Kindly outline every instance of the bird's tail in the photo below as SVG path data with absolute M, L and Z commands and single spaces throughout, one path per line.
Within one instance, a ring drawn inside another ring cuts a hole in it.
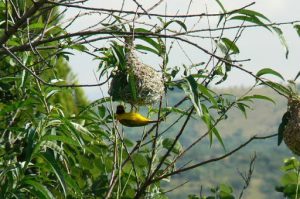
M 148 122 L 150 123 L 158 123 L 164 121 L 164 120 L 165 119 L 161 118 L 158 120 L 152 120 Z

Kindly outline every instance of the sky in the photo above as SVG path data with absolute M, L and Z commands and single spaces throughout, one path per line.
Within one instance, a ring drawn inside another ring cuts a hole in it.
M 296 32 L 291 25 L 279 26 L 283 31 L 287 43 L 289 48 L 289 56 L 286 60 L 284 49 L 276 35 L 262 28 L 256 28 L 246 29 L 241 38 L 237 44 L 240 50 L 240 54 L 235 59 L 251 59 L 251 61 L 243 63 L 243 67 L 255 73 L 263 68 L 271 68 L 281 73 L 286 80 L 293 79 L 300 69 L 300 39 Z M 262 13 L 273 22 L 284 22 L 300 20 L 300 0 L 259 0 L 249 8 Z M 97 83 L 95 76 L 97 72 L 99 61 L 93 60 L 91 56 L 83 53 L 76 52 L 70 59 L 70 65 L 74 73 L 77 75 L 80 84 L 88 84 Z M 187 9 L 190 1 L 184 0 L 165 0 L 161 5 L 153 10 L 152 13 L 171 14 L 186 14 Z M 208 13 L 219 13 L 220 9 L 214 0 L 193 0 L 190 9 L 189 14 L 202 13 L 208 11 Z M 239 71 L 234 71 L 229 74 L 228 80 L 221 87 L 236 86 L 250 86 L 253 82 L 253 78 Z M 70 33 L 90 26 L 99 20 L 99 15 L 93 14 L 79 20 L 67 29 Z M 84 6 L 113 9 L 119 9 L 123 1 L 119 0 L 101 1 L 97 0 L 89 0 Z M 182 66 L 182 64 L 188 64 L 191 62 L 183 54 L 183 52 L 178 48 L 173 50 L 170 56 L 170 66 Z M 107 95 L 107 86 L 84 89 L 89 99 L 94 100 Z M 183 47 L 190 57 L 195 63 L 203 61 L 207 61 L 207 56 L 190 46 L 183 44 Z M 252 2 L 247 0 L 223 0 L 224 7 L 228 11 L 242 7 Z M 141 55 L 140 59 L 145 63 L 155 68 L 161 62 L 155 55 L 148 54 L 146 55 Z M 135 3 L 131 0 L 125 0 L 124 6 L 124 10 L 130 10 L 135 11 L 137 8 Z M 196 30 L 208 25 L 208 20 L 211 25 L 215 24 L 215 19 L 201 19 L 201 23 L 197 24 Z M 154 1 L 144 0 L 139 2 L 146 9 L 154 5 L 158 0 Z M 79 9 L 69 9 L 65 16 L 67 19 L 79 13 Z M 211 43 L 199 40 L 197 42 L 207 49 L 211 49 Z M 197 18 L 193 18 L 186 22 L 191 26 L 196 22 Z M 146 16 L 140 19 L 140 21 L 150 21 Z M 99 47 L 107 43 L 96 43 Z M 232 36 L 229 31 L 228 37 Z

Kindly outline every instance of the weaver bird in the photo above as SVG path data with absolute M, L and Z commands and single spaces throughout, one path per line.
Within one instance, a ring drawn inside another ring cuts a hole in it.
M 122 125 L 130 127 L 135 127 L 144 126 L 151 123 L 156 123 L 161 121 L 158 120 L 151 120 L 143 116 L 137 112 L 133 112 L 133 111 L 126 113 L 124 107 L 125 106 L 119 105 L 117 107 L 116 114 L 116 118 Z

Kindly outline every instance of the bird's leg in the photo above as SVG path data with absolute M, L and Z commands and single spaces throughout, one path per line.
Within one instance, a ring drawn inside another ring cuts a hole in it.
M 130 103 L 131 109 L 130 107 L 130 112 L 134 111 L 133 110 L 133 104 Z
M 137 112 L 138 110 L 138 109 L 135 105 L 131 104 L 130 103 L 131 107 L 130 112 Z

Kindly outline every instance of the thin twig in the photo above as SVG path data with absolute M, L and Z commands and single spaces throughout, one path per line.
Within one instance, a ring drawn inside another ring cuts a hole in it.
M 47 0 L 41 0 L 37 2 L 35 2 L 35 3 L 20 19 L 16 22 L 14 26 L 10 27 L 0 39 L 0 45 L 2 46 L 5 42 L 9 40 L 10 37 L 18 31 L 19 27 L 21 27 L 25 22 L 26 24 L 27 19 L 31 17 L 33 15 L 43 6 L 46 1 Z
M 2 48 L 18 62 L 20 66 L 28 72 L 36 79 L 43 84 L 47 86 L 54 87 L 61 87 L 59 88 L 67 87 L 71 88 L 78 87 L 90 87 L 99 86 L 103 85 L 107 83 L 111 76 L 108 79 L 101 83 L 93 84 L 70 84 L 58 85 L 45 82 L 44 80 L 33 72 L 21 62 L 19 58 L 11 52 L 8 48 L 3 45 L 2 44 Z
M 254 153 L 254 154 L 251 158 L 248 171 L 246 174 L 244 174 L 239 171 L 238 171 L 240 175 L 244 181 L 244 183 L 245 183 L 239 196 L 239 199 L 242 199 L 243 194 L 246 189 L 247 189 L 250 184 L 251 179 L 254 169 L 254 165 L 256 158 L 256 153 Z
M 144 9 L 142 5 L 135 0 L 132 0 L 138 7 L 142 9 L 145 14 L 148 15 L 149 19 L 151 19 L 151 17 L 147 11 L 147 10 Z M 122 11 L 122 13 L 123 13 L 123 12 Z
M 87 10 L 99 11 L 111 13 L 123 13 L 130 14 L 145 15 L 161 17 L 174 18 L 172 17 L 181 18 L 186 18 L 197 17 L 206 16 L 217 17 L 225 14 L 225 15 L 234 13 L 242 9 L 244 9 L 251 6 L 255 4 L 255 2 L 250 3 L 240 8 L 224 13 L 213 13 L 209 14 L 205 13 L 196 14 L 184 15 L 170 15 L 158 14 L 141 12 L 129 11 L 114 9 L 95 8 L 91 7 L 75 5 L 60 3 L 59 2 L 47 1 L 47 3 L 62 6 L 75 8 Z
M 199 167 L 203 165 L 221 160 L 233 154 L 246 146 L 254 140 L 266 139 L 271 138 L 277 136 L 277 133 L 275 133 L 270 135 L 264 136 L 256 136 L 258 135 L 253 136 L 245 142 L 239 146 L 235 148 L 229 152 L 221 156 L 209 159 L 199 163 L 192 165 L 188 167 L 183 168 L 160 176 L 154 179 L 150 182 L 147 183 L 151 184 L 160 180 L 167 177 L 171 176 Z

